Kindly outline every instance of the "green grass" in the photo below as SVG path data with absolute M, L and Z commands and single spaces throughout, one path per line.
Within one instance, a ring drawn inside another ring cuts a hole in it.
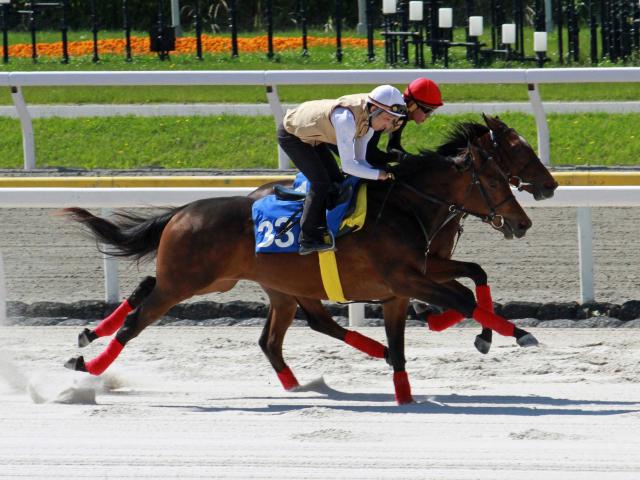
M 173 117 L 152 118 L 128 117 L 77 119 L 38 119 L 34 122 L 38 168 L 54 167 L 123 169 L 146 167 L 179 168 L 277 168 L 275 129 L 272 117 L 238 117 L 220 116 L 195 118 Z M 640 114 L 611 115 L 603 114 L 582 114 L 578 115 L 548 115 L 552 141 L 551 154 L 554 164 L 597 165 L 634 165 L 640 156 L 640 143 L 635 132 L 640 132 Z M 409 124 L 403 137 L 404 146 L 410 151 L 437 146 L 442 141 L 446 130 L 456 121 L 468 119 L 479 121 L 479 115 L 443 116 L 436 115 L 424 126 Z M 17 120 L 0 118 L 0 168 L 21 168 L 23 163 L 20 128 Z M 515 128 L 536 148 L 536 131 L 533 117 L 523 114 L 511 113 L 501 116 L 507 123 Z
M 275 168 L 277 164 L 274 126 L 272 117 L 117 118 L 34 120 L 38 167 L 101 168 L 163 167 L 168 168 Z M 122 56 L 106 55 L 95 65 L 89 57 L 72 58 L 70 65 L 62 65 L 58 59 L 42 57 L 36 65 L 29 59 L 12 59 L 8 65 L 0 64 L 0 71 L 207 70 L 338 69 L 386 68 L 383 49 L 376 48 L 377 58 L 372 62 L 366 61 L 366 49 L 345 48 L 343 63 L 335 61 L 335 50 L 330 47 L 312 47 L 310 57 L 302 57 L 298 51 L 278 51 L 274 60 L 268 60 L 264 53 L 241 53 L 237 59 L 227 54 L 206 54 L 203 62 L 190 55 L 174 55 L 165 63 L 152 56 L 135 56 L 133 62 L 127 64 Z M 640 154 L 640 145 L 634 132 L 640 131 L 640 115 L 579 114 L 581 115 L 548 115 L 552 141 L 551 154 L 554 164 L 597 165 L 635 165 Z M 161 87 L 37 87 L 24 89 L 28 104 L 91 103 L 267 103 L 263 87 L 237 86 Z M 566 84 L 541 86 L 542 99 L 548 101 L 637 100 L 640 96 L 640 83 L 626 84 Z M 441 85 L 445 102 L 494 102 L 529 101 L 525 85 Z M 281 101 L 293 103 L 319 98 L 334 98 L 344 94 L 367 91 L 373 86 L 367 83 L 359 85 L 282 86 L 278 88 Z M 408 126 L 404 142 L 409 150 L 436 146 L 442 140 L 443 132 L 456 120 L 480 117 L 473 115 L 452 117 L 436 115 L 425 127 Z M 0 168 L 20 168 L 22 164 L 21 135 L 18 121 L 0 117 Z M 504 114 L 504 118 L 521 132 L 532 144 L 536 145 L 536 131 L 533 117 L 522 114 Z M 452 49 L 451 68 L 469 68 L 464 49 Z M 588 31 L 581 29 L 582 66 L 588 66 Z M 555 36 L 550 34 L 549 55 L 553 61 L 549 66 L 558 66 Z M 58 32 L 39 33 L 38 41 L 59 41 Z M 10 43 L 29 42 L 29 35 L 11 32 Z M 85 32 L 70 32 L 70 40 L 90 39 L 92 34 Z M 0 92 L 0 104 L 11 104 L 9 92 L 3 88 Z M 497 67 L 531 67 L 532 64 L 503 63 L 493 64 Z M 121 38 L 121 32 L 101 32 L 100 38 Z M 529 30 L 524 37 L 529 52 L 532 34 Z M 280 36 L 297 36 L 299 32 L 279 32 Z M 455 39 L 462 39 L 462 30 L 458 28 Z M 315 30 L 311 35 L 332 36 Z M 604 67 L 613 66 L 605 61 L 598 65 Z M 355 36 L 353 32 L 346 32 L 344 36 Z M 443 65 L 428 65 L 439 69 Z M 484 41 L 488 43 L 488 29 Z
M 162 62 L 153 56 L 135 56 L 132 63 L 127 63 L 120 55 L 106 55 L 95 65 L 89 56 L 72 58 L 70 65 L 63 65 L 57 58 L 42 58 L 35 64 L 29 59 L 12 59 L 8 65 L 0 64 L 0 71 L 79 71 L 130 70 L 134 71 L 153 70 L 253 70 L 276 69 L 385 69 L 383 48 L 376 48 L 376 61 L 368 62 L 364 48 L 344 48 L 344 62 L 338 63 L 335 59 L 335 49 L 328 47 L 312 47 L 310 57 L 302 57 L 298 51 L 278 51 L 274 60 L 268 60 L 265 54 L 240 52 L 239 58 L 232 58 L 228 53 L 206 54 L 203 61 L 198 61 L 194 55 L 173 55 L 169 61 Z M 27 103 L 38 104 L 63 103 L 133 103 L 190 102 L 267 103 L 263 87 L 237 86 L 199 87 L 163 86 L 159 87 L 71 87 L 37 87 L 24 89 Z M 640 83 L 628 84 L 566 84 L 541 86 L 542 100 L 557 101 L 637 100 L 640 96 Z M 528 101 L 526 87 L 522 85 L 442 85 L 445 101 L 453 102 L 478 101 Z M 295 103 L 315 98 L 334 98 L 346 93 L 368 91 L 372 84 L 348 85 L 282 86 L 279 90 L 282 101 Z M 451 49 L 451 68 L 470 68 L 465 58 L 465 48 Z M 588 65 L 588 31 L 581 29 L 581 66 Z M 549 36 L 549 55 L 553 61 L 549 66 L 559 66 L 555 33 Z M 29 42 L 28 34 L 11 32 L 10 43 Z M 59 32 L 42 32 L 38 38 L 42 41 L 59 41 Z M 91 32 L 70 32 L 71 40 L 91 39 Z M 117 31 L 100 31 L 100 38 L 122 38 L 122 33 Z M 497 62 L 495 67 L 532 67 L 531 62 L 526 64 Z M 11 104 L 9 92 L 3 89 L 0 93 L 0 104 Z M 531 51 L 532 31 L 526 30 L 525 37 L 527 51 Z M 279 36 L 299 36 L 299 31 L 279 32 Z M 331 37 L 331 33 L 312 31 L 310 35 Z M 461 40 L 463 35 L 462 29 L 456 29 L 456 39 Z M 489 43 L 489 29 L 481 40 Z M 352 31 L 345 31 L 344 36 L 358 36 Z M 613 65 L 605 61 L 598 65 L 604 67 Z M 442 65 L 429 65 L 429 68 L 442 68 Z M 263 35 L 262 31 L 244 36 Z M 147 36 L 147 32 L 136 32 L 137 35 Z

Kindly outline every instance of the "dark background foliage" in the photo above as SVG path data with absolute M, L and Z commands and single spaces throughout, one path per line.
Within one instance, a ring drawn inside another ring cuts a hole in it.
M 148 30 L 151 24 L 157 22 L 160 3 L 164 11 L 166 21 L 170 24 L 170 0 L 127 0 L 131 26 L 138 30 Z M 265 31 L 266 27 L 266 0 L 236 0 L 237 18 L 239 32 Z M 202 10 L 206 33 L 228 31 L 228 6 L 231 0 L 200 0 L 200 5 Z M 309 27 L 331 29 L 334 23 L 336 0 L 302 0 L 305 8 Z M 272 0 L 274 27 L 279 30 L 296 29 L 299 25 L 299 18 L 296 14 L 300 9 L 301 0 Z M 100 28 L 114 30 L 122 28 L 123 20 L 123 0 L 94 0 Z M 91 29 L 91 0 L 69 0 L 69 26 L 73 29 Z M 468 0 L 438 0 L 436 7 L 453 7 L 455 24 L 461 26 L 466 24 L 467 8 Z M 358 0 L 341 0 L 341 7 L 344 27 L 354 28 L 358 21 Z M 60 24 L 60 9 L 48 7 L 38 17 L 38 29 L 57 29 Z M 17 14 L 18 10 L 25 10 L 25 2 L 14 0 L 11 5 L 10 24 L 11 28 L 26 29 L 26 15 Z M 198 0 L 181 0 L 181 22 L 185 28 L 190 29 L 192 21 L 191 14 Z M 486 16 L 485 24 L 489 26 L 491 2 L 484 0 L 474 0 L 471 14 Z M 513 5 L 516 0 L 503 0 L 506 21 L 513 19 Z M 377 28 L 381 22 L 382 0 L 373 0 Z M 529 17 L 532 13 L 535 0 L 523 0 Z M 431 2 L 426 0 L 425 5 L 425 17 Z

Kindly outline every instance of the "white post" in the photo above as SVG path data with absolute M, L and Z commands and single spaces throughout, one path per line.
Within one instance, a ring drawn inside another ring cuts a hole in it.
M 554 26 L 553 19 L 552 4 L 552 0 L 545 0 L 545 7 L 546 31 L 548 32 L 552 32 Z
M 118 273 L 118 263 L 117 258 L 103 253 L 104 285 L 105 283 L 105 301 L 109 303 L 120 303 L 120 291 Z M 105 217 L 109 216 L 112 212 L 112 210 L 108 208 L 103 208 L 101 212 L 102 216 Z
M 266 90 L 267 98 L 274 118 L 277 129 L 284 117 L 285 113 L 280 102 L 276 85 L 267 85 Z M 290 159 L 278 144 L 278 168 L 282 170 L 290 168 Z
M 550 143 L 548 126 L 546 116 L 538 89 L 536 84 L 528 84 L 528 92 L 537 126 L 538 152 L 540 159 L 544 165 L 550 165 Z
M 358 15 L 357 34 L 362 35 L 367 34 L 367 11 L 366 4 L 368 0 L 358 0 Z
M 362 303 L 353 303 L 348 305 L 349 322 L 349 326 L 352 327 L 364 326 L 365 323 L 364 320 L 365 305 Z
M 172 25 L 175 29 L 176 37 L 181 37 L 183 33 L 180 23 L 180 9 L 179 0 L 171 0 L 171 9 Z
M 0 326 L 5 325 L 6 323 L 6 294 L 5 277 L 3 259 L 1 251 L 0 253 Z
M 11 96 L 19 117 L 22 129 L 23 143 L 24 169 L 35 169 L 36 165 L 35 142 L 32 120 L 26 106 L 20 87 L 12 86 L 11 89 Z
M 577 207 L 578 234 L 579 256 L 581 303 L 594 301 L 593 263 L 592 242 L 592 232 L 591 207 Z

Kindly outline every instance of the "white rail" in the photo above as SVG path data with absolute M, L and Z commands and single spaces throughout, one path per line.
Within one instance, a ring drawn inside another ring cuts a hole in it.
M 238 195 L 246 196 L 253 188 L 236 187 L 222 188 L 173 188 L 0 188 L 0 208 L 56 208 L 74 206 L 89 208 L 103 208 L 103 213 L 107 213 L 106 209 L 122 207 L 141 207 L 181 205 L 198 199 Z M 519 202 L 524 206 L 549 207 L 577 207 L 577 211 L 581 296 L 582 302 L 594 300 L 593 259 L 591 244 L 591 207 L 599 207 L 640 206 L 640 186 L 621 186 L 599 187 L 587 186 L 569 187 L 561 186 L 556 192 L 555 196 L 551 199 L 540 202 L 534 201 L 530 195 L 522 192 L 516 193 Z M 105 300 L 115 303 L 120 300 L 120 296 L 115 259 L 106 256 L 104 265 L 105 271 Z M 349 309 L 350 325 L 359 326 L 364 318 L 364 305 L 352 305 Z
M 540 159 L 546 164 L 550 163 L 550 141 L 545 111 L 538 89 L 538 84 L 600 82 L 605 83 L 640 82 L 640 68 L 613 68 L 522 69 L 511 69 L 411 70 L 308 70 L 286 71 L 191 71 L 176 72 L 156 71 L 128 72 L 14 72 L 0 73 L 0 85 L 11 88 L 12 98 L 20 119 L 23 133 L 24 167 L 29 170 L 36 167 L 36 154 L 32 122 L 22 94 L 22 88 L 32 86 L 113 86 L 194 85 L 252 85 L 265 87 L 268 101 L 276 123 L 282 118 L 284 113 L 277 91 L 277 85 L 352 84 L 382 84 L 386 83 L 405 84 L 420 76 L 426 76 L 441 84 L 521 84 L 527 87 L 531 105 L 536 121 Z M 280 168 L 288 168 L 288 160 L 281 151 L 279 157 Z

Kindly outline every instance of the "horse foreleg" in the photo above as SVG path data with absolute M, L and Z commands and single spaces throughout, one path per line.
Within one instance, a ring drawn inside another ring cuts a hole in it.
M 297 388 L 299 384 L 295 376 L 283 359 L 282 348 L 284 337 L 295 316 L 297 305 L 295 298 L 288 295 L 264 288 L 270 299 L 270 304 L 268 317 L 259 340 L 259 345 L 274 369 L 284 389 L 288 391 Z
M 78 335 L 78 346 L 82 348 L 88 345 L 96 339 L 100 337 L 110 336 L 118 330 L 123 324 L 128 314 L 138 307 L 141 303 L 149 294 L 155 285 L 156 280 L 154 277 L 148 276 L 139 284 L 129 297 L 122 302 L 109 316 L 104 319 L 92 330 L 86 328 Z
M 297 301 L 307 317 L 308 324 L 311 329 L 342 341 L 348 345 L 376 358 L 386 358 L 387 348 L 379 342 L 363 335 L 358 332 L 341 327 L 327 312 L 320 300 L 305 298 L 296 298 Z
M 469 318 L 473 318 L 484 327 L 492 329 L 504 336 L 511 336 L 515 338 L 520 346 L 535 346 L 538 342 L 531 334 L 517 327 L 511 322 L 478 304 L 472 292 L 457 281 L 453 280 L 444 285 L 440 283 L 429 281 L 414 272 L 408 272 L 403 277 L 400 271 L 394 279 L 394 290 L 397 294 L 409 296 L 434 304 L 440 305 L 457 310 L 463 315 Z
M 388 360 L 394 371 L 393 378 L 396 400 L 399 405 L 413 403 L 413 398 L 407 372 L 405 368 L 406 361 L 404 353 L 404 344 L 406 320 L 406 314 L 408 302 L 408 298 L 397 298 L 383 304 L 383 310 L 385 321 L 385 329 L 388 341 Z
M 441 284 L 453 279 L 465 277 L 471 279 L 476 284 L 476 297 L 478 305 L 489 312 L 494 313 L 493 302 L 485 271 L 478 264 L 458 261 L 433 256 L 428 258 L 430 263 L 430 277 Z M 463 320 L 465 316 L 456 310 L 450 310 L 436 315 L 428 315 L 426 320 L 430 330 L 441 331 L 454 325 Z M 490 350 L 492 339 L 492 332 L 490 328 L 484 327 L 481 333 L 477 335 L 474 344 L 478 351 L 485 354 Z

